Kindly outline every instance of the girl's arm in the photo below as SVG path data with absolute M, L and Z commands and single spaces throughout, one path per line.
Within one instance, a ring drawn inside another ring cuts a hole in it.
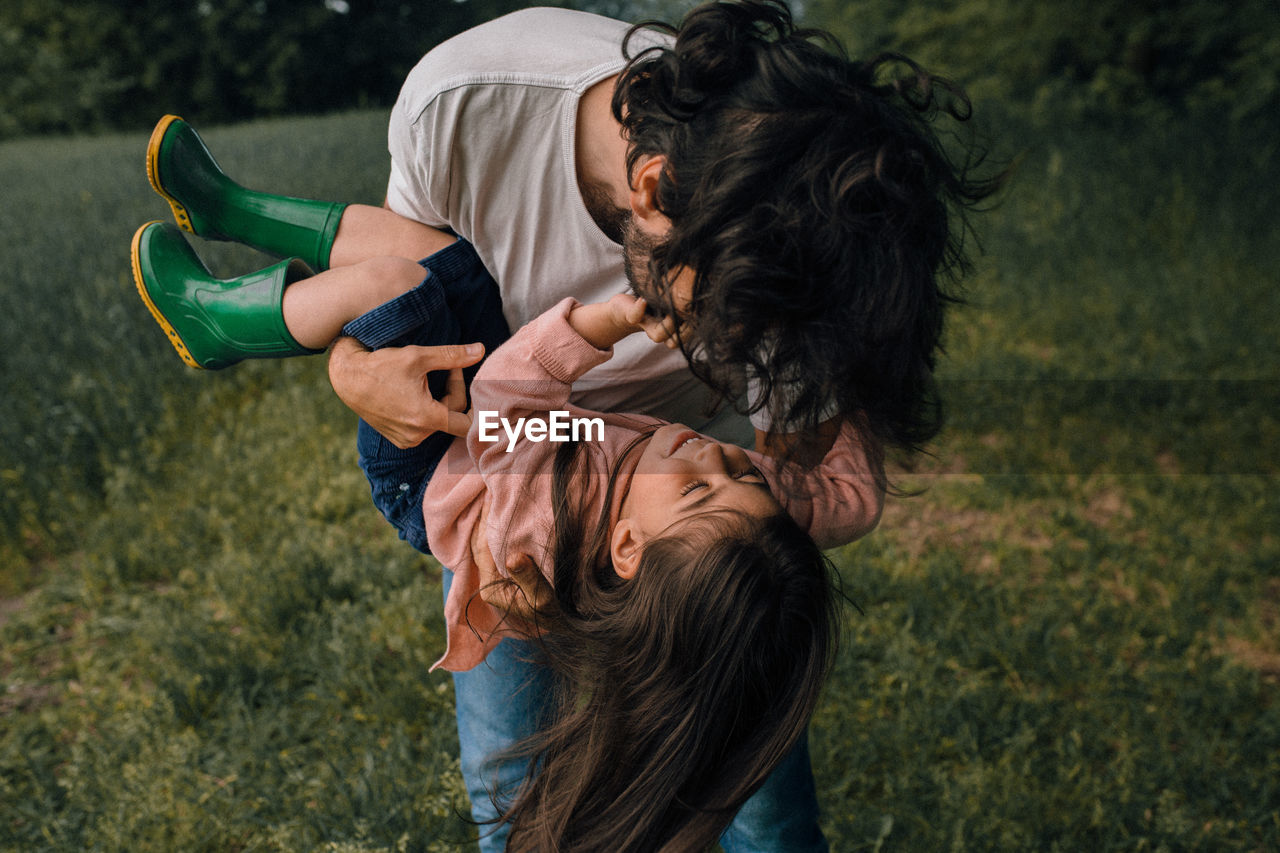
M 552 412 L 564 412 L 569 418 L 597 416 L 568 403 L 573 382 L 592 368 L 610 359 L 612 344 L 640 328 L 631 319 L 644 308 L 626 297 L 597 305 L 584 305 L 567 298 L 525 326 L 489 356 L 471 384 L 472 425 L 467 435 L 467 450 L 482 477 L 491 502 L 487 534 L 498 571 L 508 573 L 513 561 L 529 556 L 540 562 L 552 525 L 550 484 L 553 459 L 560 445 L 548 431 Z
M 478 439 L 484 413 L 492 413 L 512 424 L 531 417 L 545 418 L 548 412 L 567 408 L 572 383 L 590 369 L 608 360 L 612 354 L 612 345 L 620 336 L 607 334 L 609 325 L 600 306 L 582 306 L 571 298 L 562 301 L 519 330 L 490 356 L 475 376 L 471 388 L 473 422 L 467 438 L 473 457 L 484 471 L 488 447 Z M 594 308 L 579 317 L 579 323 L 594 333 L 591 341 L 579 333 L 569 318 L 587 307 Z M 499 452 L 504 453 L 507 442 L 500 442 Z
M 544 417 L 549 411 L 566 409 L 572 383 L 593 367 L 610 359 L 613 344 L 636 332 L 644 330 L 655 343 L 670 340 L 670 324 L 645 315 L 645 301 L 620 293 L 604 303 L 583 304 L 571 299 L 564 300 L 521 329 L 491 355 L 477 374 L 471 388 L 473 415 L 473 428 L 467 441 L 472 442 L 478 430 L 480 412 L 493 412 L 513 425 L 522 417 Z M 473 447 L 472 455 L 484 470 L 483 462 L 475 453 L 487 449 Z
M 757 453 L 758 465 L 775 469 L 774 482 L 781 487 L 781 499 L 790 514 L 808 529 L 821 547 L 833 547 L 851 542 L 874 529 L 882 511 L 884 495 L 871 461 L 851 423 L 832 421 L 823 425 L 820 443 L 807 445 L 804 449 L 824 453 L 821 462 L 809 470 L 794 465 L 783 469 L 775 459 L 768 465 Z M 568 323 L 585 340 L 599 347 L 608 347 L 641 328 L 656 342 L 670 340 L 671 324 L 645 317 L 643 301 L 627 295 L 619 295 L 604 303 L 577 306 L 568 315 Z M 769 448 L 774 456 L 782 455 L 786 448 L 778 446 Z M 796 457 L 802 464 L 813 461 L 802 452 Z
M 784 508 L 801 526 L 806 528 L 819 546 L 825 549 L 849 543 L 870 532 L 877 525 L 883 508 L 884 489 L 876 483 L 881 479 L 877 462 L 866 452 L 852 423 L 845 420 L 820 463 L 811 468 L 802 468 L 797 465 L 785 465 L 775 458 L 751 451 L 752 459 L 766 474 Z
M 607 348 L 636 332 L 643 331 L 656 343 L 666 343 L 672 349 L 676 343 L 672 336 L 673 323 L 669 320 L 659 320 L 646 315 L 646 302 L 642 299 L 626 294 L 617 294 L 605 303 L 580 304 L 571 311 L 568 317 L 569 325 L 587 341 L 598 348 Z

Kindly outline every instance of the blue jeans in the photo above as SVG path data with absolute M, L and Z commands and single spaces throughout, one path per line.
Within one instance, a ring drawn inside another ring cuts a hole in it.
M 510 797 L 525 775 L 526 764 L 511 762 L 492 766 L 487 759 L 535 732 L 545 714 L 552 681 L 548 670 L 536 663 L 538 656 L 535 644 L 506 638 L 473 670 L 453 674 L 461 767 L 471 802 L 473 820 L 481 824 L 480 850 L 484 853 L 500 853 L 505 846 L 506 828 L 482 824 L 498 816 L 490 791 Z M 719 840 L 726 853 L 823 853 L 829 849 L 818 825 L 818 808 L 806 736 L 802 738 L 753 798 L 749 799 Z M 454 574 L 444 570 L 444 592 L 446 599 Z

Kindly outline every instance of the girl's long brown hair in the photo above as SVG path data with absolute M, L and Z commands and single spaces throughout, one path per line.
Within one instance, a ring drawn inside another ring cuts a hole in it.
M 786 514 L 761 520 L 724 512 L 700 517 L 647 544 L 634 579 L 621 582 L 608 562 L 609 517 L 619 466 L 615 466 L 605 488 L 605 512 L 590 525 L 583 511 L 587 448 L 567 444 L 558 450 L 554 466 L 555 524 L 550 552 L 554 567 L 555 607 L 540 615 L 547 632 L 540 641 L 558 683 L 554 714 L 548 726 L 508 754 L 529 760 L 529 774 L 512 802 L 498 805 L 511 829 L 506 850 L 519 851 L 694 851 L 710 847 L 746 799 L 760 786 L 804 731 L 830 666 L 836 643 L 837 608 L 830 565 L 809 536 Z

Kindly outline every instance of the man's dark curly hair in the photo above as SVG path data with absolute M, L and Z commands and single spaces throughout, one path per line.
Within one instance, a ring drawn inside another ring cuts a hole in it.
M 655 204 L 673 223 L 668 237 L 653 248 L 647 275 L 655 293 L 642 293 L 666 313 L 673 313 L 669 284 L 683 267 L 695 272 L 691 304 L 682 317 L 681 345 L 695 374 L 730 399 L 740 390 L 743 366 L 765 389 L 751 410 L 764 409 L 784 431 L 806 431 L 834 415 L 854 420 L 873 453 L 919 450 L 941 427 L 941 415 L 932 380 L 947 304 L 957 299 L 947 286 L 969 269 L 963 249 L 964 211 L 995 191 L 1001 178 L 972 179 L 972 156 L 957 164 L 945 150 L 930 124 L 940 111 L 964 122 L 971 110 L 963 91 L 898 54 L 883 54 L 865 62 L 851 61 L 835 38 L 825 31 L 797 28 L 784 3 L 743 1 L 709 3 L 691 11 L 679 27 L 647 21 L 632 28 L 624 45 L 629 61 L 615 88 L 612 107 L 629 141 L 628 174 L 648 155 L 666 156 Z M 674 43 L 629 53 L 634 37 L 645 28 L 674 35 Z M 906 70 L 906 77 L 885 80 L 893 68 Z

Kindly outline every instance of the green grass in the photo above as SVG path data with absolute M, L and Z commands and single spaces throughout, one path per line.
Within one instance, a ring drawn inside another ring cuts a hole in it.
M 942 377 L 952 423 L 931 457 L 901 481 L 921 494 L 893 501 L 872 537 L 832 553 L 862 614 L 849 610 L 842 654 L 811 733 L 819 793 L 834 850 L 1263 850 L 1280 848 L 1280 502 L 1276 502 L 1280 235 L 1262 189 L 1277 184 L 1271 135 L 1217 127 L 1035 127 L 1002 117 L 991 132 L 1026 150 L 1002 205 L 976 221 L 986 252 L 968 289 L 971 304 L 953 315 Z M 427 671 L 443 647 L 439 576 L 378 519 L 354 461 L 353 416 L 331 397 L 322 358 L 248 364 L 212 376 L 183 368 L 132 290 L 126 248 L 136 225 L 168 214 L 143 177 L 145 133 L 79 140 L 30 140 L 0 145 L 1 325 L 5 412 L 0 418 L 0 850 L 449 850 L 466 835 L 448 677 Z M 384 116 L 359 114 L 208 129 L 211 149 L 244 182 L 283 192 L 377 202 L 385 179 Z M 201 245 L 229 273 L 260 261 L 250 253 Z

